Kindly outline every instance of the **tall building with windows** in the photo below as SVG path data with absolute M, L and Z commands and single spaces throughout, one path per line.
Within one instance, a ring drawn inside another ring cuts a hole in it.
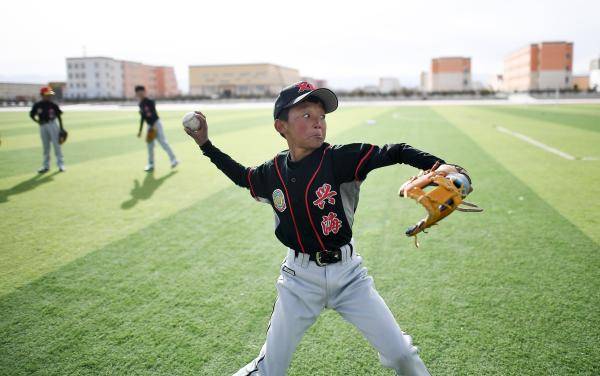
M 96 98 L 124 98 L 123 73 L 122 62 L 111 58 L 103 57 L 82 57 L 80 58 L 67 58 L 67 78 L 66 97 L 87 99 Z
M 562 89 L 569 89 L 573 87 L 572 76 L 573 48 L 573 42 L 568 42 L 560 41 L 558 42 L 544 42 L 537 44 L 531 44 L 513 52 L 506 57 L 504 61 L 504 90 L 509 91 L 551 90 Z
M 105 57 L 81 57 L 77 58 L 67 58 L 67 82 L 65 90 L 66 98 L 98 99 L 107 98 L 135 98 L 134 86 L 139 85 L 145 85 L 150 96 L 160 98 L 178 96 L 179 92 L 173 68 L 162 66 L 152 66 L 136 62 L 126 61 Z
M 300 80 L 299 70 L 268 63 L 253 64 L 209 65 L 199 65 L 189 66 L 189 91 L 191 95 L 214 96 L 228 97 L 233 96 L 251 96 L 276 95 L 283 88 Z
M 427 91 L 434 92 L 461 92 L 471 90 L 471 58 L 467 57 L 441 57 L 432 59 L 430 71 L 426 77 L 427 81 Z
M 124 61 L 122 62 L 123 72 L 123 78 L 124 96 L 127 98 L 131 98 L 135 97 L 135 93 L 134 89 L 136 85 L 144 85 L 149 96 L 156 97 L 157 95 L 157 88 L 156 79 L 153 74 L 153 67 L 138 62 Z
M 156 88 L 158 94 L 159 92 L 161 97 L 171 97 L 181 95 L 181 93 L 178 87 L 174 69 L 173 67 L 165 66 L 158 66 L 154 68 L 154 77 L 156 77 Z

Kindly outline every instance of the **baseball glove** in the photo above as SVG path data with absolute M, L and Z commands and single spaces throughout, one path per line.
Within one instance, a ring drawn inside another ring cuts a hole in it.
M 157 135 L 156 132 L 157 131 L 153 128 L 149 128 L 147 132 L 146 138 L 146 142 L 149 143 L 153 142 Z
M 59 133 L 59 144 L 61 144 L 61 145 L 65 143 L 68 137 L 68 133 L 64 128 L 60 128 Z
M 459 166 L 443 165 L 441 168 L 437 162 L 430 170 L 424 171 L 417 176 L 411 178 L 400 187 L 399 196 L 413 199 L 419 204 L 423 205 L 427 212 L 426 217 L 407 229 L 405 233 L 408 236 L 414 236 L 415 240 L 415 246 L 420 247 L 417 238 L 417 234 L 436 224 L 456 210 L 468 212 L 480 212 L 484 210 L 473 204 L 463 200 L 472 190 L 471 181 L 465 169 Z M 424 188 L 434 186 L 434 188 L 427 191 Z

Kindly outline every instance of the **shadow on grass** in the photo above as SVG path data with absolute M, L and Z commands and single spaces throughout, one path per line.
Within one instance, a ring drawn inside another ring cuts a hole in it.
M 12 196 L 32 190 L 43 184 L 53 181 L 53 177 L 59 173 L 58 171 L 48 175 L 37 174 L 30 178 L 22 182 L 21 182 L 10 188 L 5 190 L 0 190 L 0 203 L 4 203 L 8 202 L 8 197 Z
M 156 179 L 153 172 L 147 174 L 143 181 L 141 186 L 138 179 L 134 179 L 134 186 L 130 192 L 131 198 L 125 201 L 121 205 L 121 209 L 127 210 L 132 208 L 141 200 L 146 200 L 151 198 L 154 193 L 167 179 L 176 174 L 176 171 L 171 171 L 170 173 L 161 177 Z

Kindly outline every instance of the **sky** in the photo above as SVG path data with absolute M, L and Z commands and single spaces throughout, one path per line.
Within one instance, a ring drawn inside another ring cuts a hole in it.
M 443 56 L 471 56 L 473 80 L 485 83 L 491 75 L 502 73 L 503 58 L 512 51 L 531 43 L 556 40 L 574 42 L 573 74 L 588 74 L 590 59 L 600 57 L 600 0 L 541 1 L 522 0 L 384 1 L 377 0 L 359 1 L 229 1 L 223 0 L 201 1 L 106 0 L 100 1 L 25 1 L 5 0 L 0 7 L 2 14 L 0 25 L 0 81 L 23 82 L 44 82 L 66 79 L 65 57 L 105 56 L 157 65 L 174 65 L 180 89 L 188 91 L 188 65 L 269 62 L 299 69 L 301 75 L 327 79 L 331 88 L 348 89 L 365 85 L 377 85 L 379 77 L 397 77 L 403 86 L 417 86 L 420 72 L 429 69 L 431 58 Z

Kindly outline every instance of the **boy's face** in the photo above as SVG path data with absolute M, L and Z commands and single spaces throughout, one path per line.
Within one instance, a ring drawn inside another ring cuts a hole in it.
M 137 98 L 141 100 L 141 99 L 145 98 L 145 90 L 139 90 L 135 92 Z
M 278 132 L 284 135 L 290 146 L 300 147 L 307 149 L 317 149 L 322 145 L 326 137 L 326 127 L 325 112 L 321 103 L 306 102 L 303 102 L 290 108 L 287 121 L 278 119 L 275 123 L 275 127 Z

